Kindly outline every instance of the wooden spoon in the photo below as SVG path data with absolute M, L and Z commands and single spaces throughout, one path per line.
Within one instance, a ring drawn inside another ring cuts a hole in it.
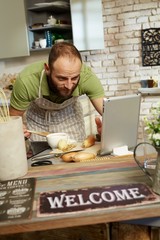
M 45 137 L 49 134 L 51 133 L 49 132 L 42 132 L 38 131 L 26 130 L 29 132 L 33 134 L 36 134 L 41 136 L 45 136 Z

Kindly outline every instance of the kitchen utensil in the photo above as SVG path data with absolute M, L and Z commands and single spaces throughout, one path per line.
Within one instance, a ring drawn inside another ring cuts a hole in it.
M 31 158 L 31 161 L 35 161 L 42 160 L 50 159 L 50 158 L 59 156 L 61 154 L 57 154 L 53 153 L 54 154 L 44 154 L 39 156 L 35 156 Z
M 26 130 L 29 132 L 33 134 L 35 134 L 46 137 L 46 136 L 51 133 L 47 132 L 44 132 L 31 130 Z
M 64 152 L 56 153 L 42 154 L 44 155 L 35 156 L 31 158 L 31 161 L 37 161 L 40 160 L 38 161 L 43 160 L 41 161 L 55 157 L 59 157 L 67 153 L 71 152 L 73 151 L 68 151 Z M 73 150 L 74 152 L 78 152 L 83 150 L 84 149 L 80 149 L 76 150 Z
M 8 121 L 2 122 L 0 124 L 0 145 L 1 149 L 0 154 L 0 181 L 15 179 L 22 177 L 27 173 L 28 169 L 27 157 L 26 153 L 26 149 L 23 130 L 22 118 L 19 116 L 11 116 Z
M 1 149 L 0 154 L 0 181 L 15 179 L 23 176 L 27 173 L 28 169 L 28 165 L 27 161 L 26 150 L 24 135 L 23 130 L 22 118 L 19 116 L 10 116 L 9 112 L 9 108 L 7 99 L 3 89 L 0 88 L 0 98 L 2 105 L 2 107 L 0 107 L 0 145 Z
M 48 165 L 52 165 L 52 161 L 46 160 L 42 160 L 44 161 L 36 161 L 31 164 L 32 167 L 43 166 Z
M 5 94 L 2 88 L 0 88 L 0 100 L 1 104 L 0 111 L 0 123 L 2 123 L 7 122 L 10 118 L 9 111 L 8 102 Z

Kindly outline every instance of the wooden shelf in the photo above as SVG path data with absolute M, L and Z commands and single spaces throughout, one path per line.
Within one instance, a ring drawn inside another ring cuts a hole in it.
M 43 0 L 38 0 L 40 1 L 38 4 L 36 0 L 24 0 L 26 1 L 26 5 L 28 22 L 28 29 L 29 41 L 30 51 L 42 51 L 50 49 L 54 43 L 54 40 L 61 38 L 66 39 L 73 39 L 72 32 L 71 15 L 70 8 L 70 4 L 69 0 L 62 0 L 64 1 L 59 0 L 51 2 L 43 2 Z M 34 48 L 35 46 L 35 41 L 39 41 L 40 38 L 46 38 L 47 40 L 47 48 L 43 49 L 39 48 L 38 49 Z M 57 20 L 56 24 L 52 25 L 48 23 L 49 17 L 52 16 Z
M 33 11 L 37 12 L 46 11 L 57 12 L 61 12 L 61 13 L 67 10 L 70 11 L 70 6 L 68 5 L 69 6 L 65 5 L 48 5 L 44 6 L 37 6 L 28 8 L 28 11 Z
M 142 94 L 154 95 L 157 94 L 155 95 L 160 95 L 160 88 L 154 87 L 156 88 L 139 88 L 138 91 L 139 92 Z
M 41 31 L 53 29 L 58 30 L 65 30 L 72 29 L 72 26 L 67 24 L 56 24 L 54 25 L 50 25 L 42 27 L 34 28 L 29 27 L 29 31 L 35 32 L 36 31 Z

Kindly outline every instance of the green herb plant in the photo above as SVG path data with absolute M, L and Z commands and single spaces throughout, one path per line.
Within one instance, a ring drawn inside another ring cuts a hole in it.
M 145 131 L 147 134 L 148 138 L 155 147 L 160 147 L 160 102 L 159 102 L 155 105 L 157 106 L 151 107 L 149 116 L 145 117 L 144 120 L 145 127 Z

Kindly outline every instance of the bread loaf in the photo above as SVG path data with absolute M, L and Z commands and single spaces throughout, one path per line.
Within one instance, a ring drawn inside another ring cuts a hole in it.
M 94 135 L 89 135 L 84 141 L 83 140 L 82 147 L 87 148 L 93 146 L 95 143 L 96 139 Z
M 77 154 L 77 152 L 72 152 L 64 154 L 61 156 L 61 157 L 64 162 L 72 162 L 75 154 Z
M 80 162 L 81 161 L 95 159 L 96 155 L 95 157 L 95 154 L 87 152 L 77 152 L 79 153 L 75 152 L 71 152 L 69 153 L 63 154 L 61 157 L 63 161 L 68 162 L 72 162 L 72 161 L 76 162 Z
M 95 154 L 87 152 L 80 152 L 78 153 L 73 156 L 73 160 L 74 162 L 78 162 L 86 160 L 96 159 L 94 158 L 96 157 Z

